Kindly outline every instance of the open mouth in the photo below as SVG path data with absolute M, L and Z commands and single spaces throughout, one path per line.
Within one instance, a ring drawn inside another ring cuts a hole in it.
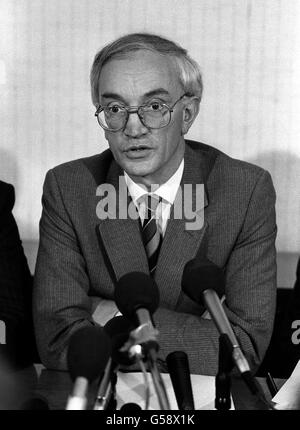
M 134 159 L 147 157 L 151 152 L 153 150 L 147 146 L 143 145 L 144 146 L 132 147 L 131 147 L 125 151 L 127 157 L 130 158 Z
M 131 152 L 131 151 L 135 152 L 139 152 L 147 150 L 150 150 L 150 148 L 146 146 L 140 146 L 138 147 L 131 147 L 127 150 L 125 151 L 127 152 Z

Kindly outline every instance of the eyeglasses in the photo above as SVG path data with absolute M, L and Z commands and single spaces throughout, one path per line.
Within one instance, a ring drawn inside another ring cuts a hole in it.
M 175 106 L 184 96 L 189 96 L 185 92 L 170 108 L 168 105 L 157 100 L 151 102 L 140 106 L 123 106 L 116 102 L 112 102 L 105 106 L 99 106 L 95 113 L 99 124 L 104 130 L 115 132 L 122 130 L 126 125 L 130 114 L 137 113 L 139 118 L 143 125 L 150 129 L 159 129 L 167 126 L 171 120 L 171 114 Z

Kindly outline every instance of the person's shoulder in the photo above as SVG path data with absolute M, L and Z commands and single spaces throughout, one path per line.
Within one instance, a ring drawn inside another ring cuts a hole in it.
M 187 143 L 191 149 L 203 157 L 209 159 L 214 159 L 213 169 L 218 172 L 231 176 L 241 175 L 245 177 L 249 177 L 256 178 L 262 175 L 267 172 L 264 168 L 249 162 L 235 158 L 210 145 L 195 141 L 187 141 Z
M 80 181 L 87 177 L 93 177 L 98 183 L 98 176 L 103 177 L 104 178 L 113 160 L 113 156 L 110 150 L 108 149 L 101 153 L 87 157 L 81 158 L 66 162 L 60 164 L 52 168 L 48 171 L 46 176 L 53 174 L 58 180 L 67 181 Z
M 15 194 L 13 185 L 10 184 L 0 180 L 0 213 L 2 213 L 4 209 L 5 210 L 12 210 L 12 208 L 14 204 L 15 198 Z
M 14 194 L 14 189 L 13 185 L 6 182 L 0 180 L 0 195 L 7 195 Z
M 86 169 L 84 168 L 90 169 L 94 167 L 98 167 L 105 164 L 110 163 L 112 159 L 112 152 L 108 149 L 101 153 L 86 157 L 76 159 L 62 163 L 50 169 L 56 173 L 78 171 L 78 169 Z

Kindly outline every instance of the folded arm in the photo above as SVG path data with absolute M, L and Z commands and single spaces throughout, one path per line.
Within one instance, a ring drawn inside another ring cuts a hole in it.
M 265 353 L 271 337 L 275 312 L 276 290 L 276 256 L 275 245 L 276 231 L 275 208 L 275 192 L 270 175 L 264 171 L 259 177 L 251 195 L 244 223 L 226 266 L 226 300 L 224 304 L 225 310 L 243 350 L 248 357 L 250 365 L 253 371 L 257 368 Z M 167 354 L 175 350 L 183 350 L 187 352 L 192 373 L 197 373 L 214 375 L 217 371 L 218 365 L 218 342 L 219 334 L 212 320 L 205 319 L 194 315 L 185 314 L 163 308 L 159 308 L 153 317 L 160 334 L 160 359 L 165 360 Z
M 74 227 L 63 202 L 60 189 L 53 171 L 49 171 L 45 180 L 42 202 L 43 208 L 40 224 L 40 241 L 35 273 L 33 299 L 33 311 L 37 344 L 42 362 L 48 368 L 66 370 L 67 366 L 66 360 L 68 343 L 71 335 L 76 330 L 87 325 L 104 324 L 117 313 L 117 309 L 113 301 L 90 295 L 90 281 L 86 269 L 86 265 Z

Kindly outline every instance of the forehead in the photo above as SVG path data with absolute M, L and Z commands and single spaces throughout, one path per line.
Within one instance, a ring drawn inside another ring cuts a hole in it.
M 141 50 L 129 54 L 121 58 L 116 58 L 107 62 L 102 69 L 99 82 L 99 97 L 105 93 L 115 93 L 125 98 L 129 96 L 141 97 L 146 94 L 159 88 L 163 88 L 171 94 L 177 93 L 180 86 L 178 74 L 171 60 L 167 57 L 151 51 Z

